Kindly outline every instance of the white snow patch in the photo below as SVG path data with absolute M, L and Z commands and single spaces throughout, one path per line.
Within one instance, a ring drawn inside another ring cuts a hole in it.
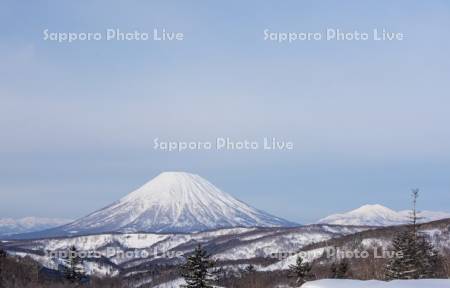
M 388 282 L 372 280 L 365 281 L 355 280 L 326 279 L 304 283 L 301 288 L 450 288 L 450 280 L 445 279 L 434 279 L 412 280 L 396 280 Z
M 268 271 L 285 270 L 289 269 L 289 266 L 295 264 L 298 254 L 294 254 L 282 260 L 268 266 L 258 269 L 261 271 Z M 301 252 L 301 256 L 305 262 L 311 262 L 318 258 L 320 258 L 326 250 L 326 249 L 330 249 L 333 247 L 321 247 L 323 248 L 319 248 Z

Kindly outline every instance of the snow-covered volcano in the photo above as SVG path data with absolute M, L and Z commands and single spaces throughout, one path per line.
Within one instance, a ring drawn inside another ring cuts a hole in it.
M 401 225 L 410 223 L 411 212 L 407 210 L 397 212 L 393 210 L 378 204 L 372 205 L 364 205 L 357 209 L 344 213 L 331 215 L 318 221 L 318 223 L 323 224 L 349 225 L 368 226 L 384 226 Z M 418 221 L 423 223 L 441 219 L 450 218 L 450 213 L 429 211 L 420 211 L 418 214 Z
M 291 226 L 295 224 L 251 207 L 228 194 L 223 192 L 206 180 L 197 175 L 181 172 L 164 172 L 155 178 L 116 202 L 87 216 L 66 225 L 53 229 L 53 235 L 98 233 L 115 231 L 126 232 L 142 231 L 147 232 L 189 232 L 228 227 L 247 227 L 258 226 L 262 227 L 285 226 Z

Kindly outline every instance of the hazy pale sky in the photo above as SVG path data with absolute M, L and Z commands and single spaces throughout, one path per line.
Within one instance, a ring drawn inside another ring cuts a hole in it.
M 353 209 L 367 203 L 379 203 L 394 209 L 408 209 L 410 188 L 422 189 L 419 206 L 423 210 L 450 210 L 450 39 L 450 3 L 446 1 L 316 1 L 225 1 L 130 1 L 34 1 L 30 2 L 2 1 L 0 7 L 0 217 L 42 216 L 77 218 L 117 200 L 163 171 L 176 170 L 197 173 L 232 195 L 256 207 L 290 220 L 307 223 L 332 213 Z M 218 137 L 229 137 L 235 140 L 258 140 L 271 136 L 294 142 L 293 151 L 221 151 L 162 152 L 153 149 L 154 138 L 176 141 L 213 141 Z M 327 28 L 371 33 L 374 28 L 405 34 L 403 41 L 300 41 L 285 44 L 264 40 L 264 29 L 276 32 L 324 32 Z M 102 32 L 110 28 L 131 31 L 152 32 L 154 28 L 184 33 L 184 41 L 83 41 L 64 43 L 43 40 L 43 32 Z

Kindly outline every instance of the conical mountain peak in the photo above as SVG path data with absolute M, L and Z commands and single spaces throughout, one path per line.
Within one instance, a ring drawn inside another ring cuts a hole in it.
M 268 227 L 291 226 L 295 224 L 252 207 L 238 200 L 229 194 L 225 193 L 208 181 L 198 175 L 184 172 L 163 172 L 139 188 L 112 204 L 87 216 L 59 228 L 67 232 L 81 234 L 117 231 L 124 232 L 142 231 L 147 232 L 189 232 L 231 227 Z

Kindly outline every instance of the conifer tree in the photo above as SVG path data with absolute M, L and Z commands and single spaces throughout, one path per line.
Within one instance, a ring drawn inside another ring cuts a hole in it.
M 4 251 L 0 246 L 0 287 L 2 287 L 3 277 L 3 259 L 7 257 L 7 255 L 6 251 Z
M 347 260 L 345 258 L 338 263 L 334 262 L 331 266 L 332 277 L 338 279 L 343 279 L 347 278 L 347 274 L 349 269 L 349 264 Z
M 212 288 L 211 284 L 213 281 L 213 277 L 209 270 L 215 265 L 210 259 L 210 256 L 199 244 L 194 251 L 193 254 L 187 257 L 186 262 L 181 268 L 181 276 L 185 279 L 186 285 L 182 285 L 181 287 L 190 288 Z
M 78 252 L 75 246 L 71 246 L 73 247 L 70 247 L 64 260 L 65 263 L 63 273 L 64 273 L 64 277 L 71 282 L 79 282 L 83 279 L 85 275 L 83 267 L 83 259 L 80 257 Z
M 303 285 L 304 283 L 312 277 L 311 271 L 312 267 L 308 262 L 304 262 L 302 257 L 298 256 L 294 265 L 290 265 L 289 268 L 289 272 L 288 277 L 291 277 L 296 279 L 296 284 L 299 286 Z
M 388 280 L 395 279 L 413 279 L 416 272 L 416 263 L 414 254 L 414 245 L 415 247 L 414 238 L 411 231 L 403 231 L 397 234 L 392 241 L 392 248 L 395 253 L 393 258 L 388 261 L 386 268 L 386 277 Z
M 436 278 L 440 259 L 438 251 L 436 250 L 427 238 L 426 235 L 418 234 L 416 241 L 416 262 L 417 268 L 418 274 L 417 272 L 416 278 Z
M 392 241 L 392 246 L 394 254 L 393 258 L 389 259 L 386 266 L 386 277 L 388 280 L 399 279 L 411 279 L 432 278 L 436 277 L 436 271 L 439 260 L 439 256 L 437 252 L 429 241 L 426 236 L 418 232 L 417 224 L 418 220 L 416 205 L 419 194 L 419 190 L 415 188 L 412 192 L 413 205 L 411 213 L 411 223 L 407 230 L 397 233 Z

